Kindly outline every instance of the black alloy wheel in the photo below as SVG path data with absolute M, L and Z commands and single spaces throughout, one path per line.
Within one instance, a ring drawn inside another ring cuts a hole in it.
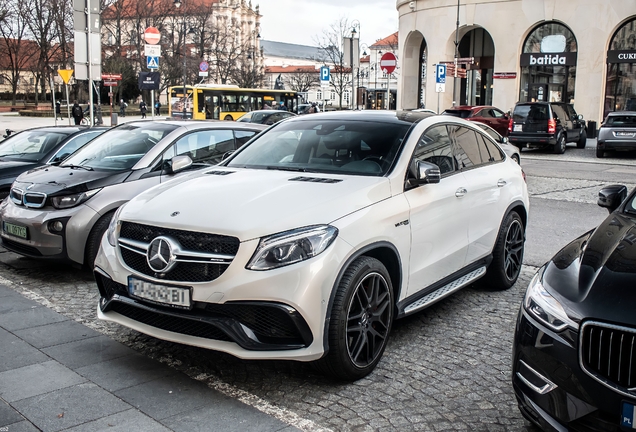
M 557 142 L 554 147 L 553 152 L 556 154 L 562 154 L 565 152 L 566 146 L 566 142 L 565 138 L 563 134 L 562 134 L 557 138 Z
M 579 139 L 577 143 L 577 148 L 580 149 L 584 149 L 586 146 L 587 138 L 587 134 L 585 129 L 583 128 L 581 131 Z
M 499 231 L 492 255 L 493 259 L 484 278 L 482 283 L 485 288 L 493 290 L 504 290 L 510 288 L 516 281 L 521 271 L 524 253 L 525 237 L 525 232 L 523 223 L 519 215 L 515 211 L 511 211 L 504 219 Z
M 326 336 L 328 340 L 328 350 L 324 357 L 314 363 L 317 369 L 323 373 L 338 379 L 351 381 L 359 379 L 371 373 L 381 358 L 387 344 L 393 321 L 395 307 L 392 283 L 386 267 L 377 259 L 366 256 L 360 256 L 349 265 L 336 288 Z

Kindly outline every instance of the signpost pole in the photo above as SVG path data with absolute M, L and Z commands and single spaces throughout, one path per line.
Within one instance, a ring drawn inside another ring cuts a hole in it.
M 55 124 L 57 127 L 57 116 L 56 107 L 55 90 L 52 76 L 50 76 L 50 85 L 52 98 L 53 110 L 54 114 Z
M 110 102 L 109 103 L 110 107 L 109 108 L 109 112 L 111 120 L 111 124 L 112 122 L 112 118 L 113 118 L 112 114 L 113 104 L 113 86 L 109 86 L 109 98 Z M 112 127 L 112 124 L 111 125 Z
M 155 101 L 155 91 L 153 90 L 151 90 L 151 106 L 152 116 L 152 120 L 155 120 L 155 107 L 154 109 Z

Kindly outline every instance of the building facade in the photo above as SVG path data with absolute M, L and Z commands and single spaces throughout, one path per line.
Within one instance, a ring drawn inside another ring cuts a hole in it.
M 399 14 L 399 55 L 401 70 L 398 86 L 398 108 L 411 109 L 424 105 L 429 108 L 442 110 L 453 105 L 494 105 L 506 111 L 513 108 L 517 101 L 561 101 L 574 104 L 576 110 L 590 120 L 601 121 L 608 112 L 616 110 L 636 109 L 636 2 L 632 0 L 459 0 L 459 7 L 457 0 L 397 0 L 396 6 Z M 438 94 L 436 87 L 435 65 L 446 63 L 447 67 L 445 91 Z

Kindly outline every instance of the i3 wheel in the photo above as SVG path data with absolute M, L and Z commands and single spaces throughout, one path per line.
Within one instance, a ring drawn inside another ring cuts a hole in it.
M 577 143 L 577 148 L 580 149 L 584 149 L 586 146 L 587 138 L 587 134 L 585 129 L 582 129 L 582 131 L 579 139 Z
M 85 267 L 92 271 L 94 267 L 95 260 L 103 237 L 107 229 L 114 214 L 113 210 L 100 218 L 95 224 L 91 230 L 85 248 L 85 256 L 84 263 Z
M 504 290 L 510 288 L 516 281 L 520 273 L 523 259 L 525 242 L 525 231 L 523 223 L 519 215 L 513 211 L 508 214 L 501 225 L 493 251 L 493 259 L 488 269 L 486 276 L 484 280 L 486 288 L 494 290 Z
M 563 134 L 561 134 L 557 140 L 557 142 L 553 148 L 553 152 L 556 154 L 563 154 L 565 151 L 566 146 L 566 142 L 565 138 Z
M 372 257 L 362 256 L 353 261 L 347 269 L 338 286 L 334 298 L 327 335 L 329 344 L 329 351 L 324 357 L 316 362 L 316 367 L 325 374 L 342 380 L 357 380 L 369 374 L 377 365 L 386 347 L 394 316 L 394 299 L 391 279 L 384 265 L 378 260 Z

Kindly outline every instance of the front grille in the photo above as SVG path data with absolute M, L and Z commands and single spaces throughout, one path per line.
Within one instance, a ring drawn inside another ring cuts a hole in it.
M 301 176 L 299 177 L 295 177 L 288 180 L 291 181 L 312 182 L 319 183 L 337 183 L 343 181 L 339 179 L 322 178 L 308 177 Z
M 287 339 L 287 343 L 303 343 L 299 330 L 292 320 L 290 314 L 279 308 L 260 305 L 232 304 L 207 304 L 206 311 L 210 312 L 217 316 L 222 316 L 235 319 L 251 329 L 259 338 L 259 340 L 274 339 Z
M 42 256 L 40 251 L 34 247 L 26 245 L 4 238 L 2 238 L 2 242 L 5 247 L 10 250 L 25 255 L 38 257 Z
M 178 262 L 168 273 L 156 273 L 149 267 L 146 256 L 129 250 L 124 248 L 120 248 L 121 255 L 126 265 L 137 272 L 159 279 L 180 282 L 209 282 L 214 280 L 221 276 L 228 266 L 227 264 L 199 263 Z
M 582 332 L 580 348 L 581 363 L 586 371 L 592 375 L 614 385 L 620 392 L 636 394 L 636 329 L 629 328 L 594 322 L 584 324 Z
M 146 310 L 118 302 L 113 302 L 109 309 L 131 319 L 159 329 L 192 336 L 223 341 L 232 341 L 229 337 L 215 326 L 211 324 L 196 320 L 172 316 Z
M 219 235 L 148 226 L 124 221 L 121 228 L 120 238 L 132 240 L 149 244 L 155 237 L 164 236 L 170 237 L 178 241 L 182 249 L 186 251 L 215 254 L 236 255 L 240 241 L 235 237 L 223 236 Z M 197 262 L 187 262 L 179 261 L 168 273 L 156 273 L 149 267 L 145 253 L 144 254 L 120 247 L 122 258 L 125 264 L 136 272 L 159 279 L 180 282 L 210 282 L 221 276 L 228 267 L 229 262 L 222 263 L 214 262 L 207 263 Z

